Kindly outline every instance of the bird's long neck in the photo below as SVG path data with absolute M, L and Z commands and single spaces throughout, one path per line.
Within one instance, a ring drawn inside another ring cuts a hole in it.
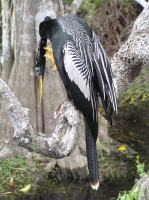
M 53 33 L 54 33 L 56 28 L 56 24 L 58 23 L 56 19 L 51 19 L 49 23 L 48 29 L 47 32 L 47 38 L 51 41 Z
M 48 17 L 46 17 L 44 21 L 40 23 L 39 28 L 39 33 L 41 37 L 41 38 L 48 39 L 51 41 L 53 33 L 54 33 L 55 29 L 57 26 L 56 24 L 58 23 L 56 19 L 52 19 Z

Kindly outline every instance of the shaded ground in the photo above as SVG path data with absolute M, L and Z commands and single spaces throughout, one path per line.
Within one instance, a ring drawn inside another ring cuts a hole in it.
M 57 200 L 81 200 L 93 200 L 91 199 L 98 200 L 116 200 L 118 195 L 119 191 L 123 190 L 123 188 L 128 189 L 132 186 L 133 179 L 128 179 L 130 180 L 125 180 L 110 182 L 112 181 L 104 181 L 106 182 L 100 184 L 100 188 L 98 191 L 92 190 L 87 182 L 83 181 L 66 181 L 64 184 L 63 182 L 59 183 L 55 183 L 53 184 L 50 182 L 46 184 L 46 189 L 44 192 L 44 187 L 41 188 L 36 195 L 25 195 L 20 197 L 20 199 L 18 196 L 18 200 L 46 200 L 50 199 Z M 49 191 L 47 191 L 47 187 L 49 187 Z
M 149 90 L 148 85 L 149 78 L 148 80 L 149 74 L 149 67 L 147 67 L 142 70 L 140 74 L 135 80 L 131 88 L 130 88 L 122 93 L 119 102 L 119 113 L 115 118 L 115 122 L 114 126 L 112 130 L 112 138 L 113 138 L 118 141 L 124 143 L 128 145 L 139 153 L 140 157 L 144 160 L 145 163 L 149 163 L 148 154 L 149 156 Z

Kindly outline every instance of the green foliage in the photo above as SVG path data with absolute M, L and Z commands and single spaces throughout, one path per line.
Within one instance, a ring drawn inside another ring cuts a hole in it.
M 79 12 L 80 13 L 82 13 L 83 12 L 87 14 L 87 13 L 91 14 L 92 13 L 93 15 L 93 11 L 99 7 L 100 6 L 104 4 L 107 4 L 115 0 L 83 0 L 83 2 L 80 7 Z M 125 0 L 127 1 L 120 0 L 120 2 L 123 6 L 124 4 L 124 9 L 127 10 L 129 9 L 132 3 L 132 0 Z M 64 0 L 64 2 L 68 2 L 72 0 L 70 0 Z
M 119 200 L 138 200 L 138 197 L 143 196 L 145 195 L 141 193 L 139 193 L 139 186 L 135 185 L 134 185 L 132 189 L 133 190 L 127 191 L 129 192 L 125 191 L 124 190 L 124 194 L 122 196 L 119 192 L 118 199 Z
M 126 103 L 135 104 L 140 103 L 141 100 L 141 102 L 148 101 L 149 99 L 149 89 L 148 87 L 149 83 L 148 79 L 149 81 L 149 67 L 145 67 L 147 68 L 142 69 L 139 75 L 135 80 L 133 85 L 134 86 L 124 91 L 121 96 L 122 96 L 121 99 L 121 104 Z
M 119 193 L 118 196 L 118 200 L 138 200 L 138 197 L 142 196 L 146 196 L 142 193 L 139 193 L 140 188 L 139 187 L 139 186 L 135 184 L 130 191 L 126 192 L 128 191 L 124 191 L 124 194 L 123 195 Z M 137 171 L 140 177 L 141 177 L 145 174 L 144 170 L 145 164 L 143 163 L 141 164 L 139 160 L 139 156 L 140 155 L 136 156 Z
M 144 163 L 140 163 L 139 159 L 139 155 L 137 156 L 136 156 L 137 170 L 138 173 L 141 178 L 145 173 L 144 170 L 145 164 Z
M 93 15 L 95 14 L 95 9 L 101 5 L 104 4 L 106 4 L 112 1 L 113 0 L 84 0 L 80 7 L 79 11 L 77 12 L 82 13 L 83 12 L 87 14 L 88 12 L 88 14 Z
M 124 5 L 124 9 L 127 10 L 131 7 L 132 3 L 132 0 L 127 0 L 123 1 L 125 0 L 120 0 L 120 2 Z
M 16 158 L 6 159 L 2 161 L 0 161 L 0 194 L 10 191 L 9 183 L 10 183 L 11 178 L 13 178 L 16 184 L 15 185 L 15 186 L 20 188 L 25 185 L 23 184 L 25 183 L 29 183 L 30 181 L 30 172 L 26 163 L 26 159 L 23 157 L 21 157 L 17 159 Z
M 8 199 L 9 196 L 9 200 L 12 200 L 17 199 L 18 196 L 22 195 L 22 193 L 26 193 L 26 192 L 31 194 L 34 195 L 36 191 L 35 188 L 35 184 L 32 188 L 31 186 L 34 181 L 38 176 L 40 180 L 40 181 L 44 183 L 44 181 L 47 181 L 47 175 L 45 167 L 45 165 L 51 161 L 51 159 L 46 157 L 42 157 L 32 156 L 32 158 L 29 163 L 29 166 L 25 157 L 22 157 L 7 159 L 0 161 L 0 199 L 4 199 L 5 196 Z M 56 173 L 53 169 L 50 174 L 51 176 Z M 51 182 L 56 182 L 53 178 Z M 49 171 L 51 169 L 47 169 L 49 173 Z
M 64 4 L 70 5 L 71 4 L 73 0 L 64 0 Z

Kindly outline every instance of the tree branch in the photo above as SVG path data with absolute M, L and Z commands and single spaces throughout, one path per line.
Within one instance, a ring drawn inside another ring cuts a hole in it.
M 60 9 L 61 13 L 61 16 L 64 16 L 64 8 L 63 1 L 61 0 L 59 0 Z
M 73 105 L 70 101 L 66 101 L 62 103 L 58 109 L 54 111 L 54 116 L 57 121 L 57 125 L 54 132 L 49 136 L 49 134 L 40 133 L 36 133 L 32 127 L 30 123 L 28 116 L 27 118 L 28 109 L 22 107 L 20 103 L 17 99 L 4 81 L 0 78 L 0 101 L 6 110 L 11 120 L 14 127 L 14 134 L 13 138 L 18 145 L 23 147 L 31 151 L 34 151 L 49 157 L 58 159 L 67 156 L 73 152 L 78 142 L 79 133 L 81 132 L 82 126 L 83 116 Z
M 70 14 L 74 14 L 75 15 L 80 7 L 80 6 L 83 1 L 84 0 L 73 0 L 73 1 L 70 6 L 66 6 L 65 8 L 65 12 Z
M 146 6 L 144 9 L 136 20 L 133 27 L 132 31 L 128 39 L 121 47 L 118 52 L 114 55 L 112 61 L 111 59 L 111 64 L 114 77 L 117 83 L 118 94 L 129 87 L 133 81 L 138 75 L 141 69 L 145 67 L 149 66 L 149 13 L 148 11 L 149 9 L 149 4 L 148 2 Z

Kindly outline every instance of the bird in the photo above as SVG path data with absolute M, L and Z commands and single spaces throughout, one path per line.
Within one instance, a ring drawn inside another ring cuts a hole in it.
M 118 113 L 116 93 L 112 72 L 111 66 L 105 51 L 102 46 L 97 36 L 85 20 L 74 15 L 66 15 L 57 19 L 53 19 L 48 16 L 40 23 L 39 28 L 39 33 L 41 40 L 38 51 L 38 55 L 36 61 L 36 71 L 41 78 L 39 79 L 43 81 L 44 72 L 45 68 L 45 48 L 47 51 L 46 42 L 48 39 L 52 45 L 53 54 L 55 63 L 61 79 L 64 85 L 68 99 L 73 102 L 74 106 L 83 113 L 84 117 L 85 125 L 86 147 L 88 168 L 89 172 L 90 179 L 90 183 L 92 188 L 97 190 L 99 186 L 99 180 L 98 161 L 96 143 L 98 135 L 98 110 L 99 98 L 100 98 L 105 112 L 110 125 L 112 125 L 112 116 L 113 112 Z

